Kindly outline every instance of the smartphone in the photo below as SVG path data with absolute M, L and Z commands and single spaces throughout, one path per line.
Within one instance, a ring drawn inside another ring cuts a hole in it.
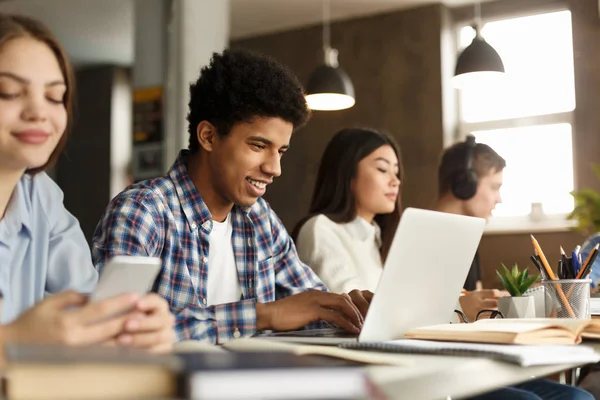
M 156 257 L 134 256 L 115 256 L 108 261 L 104 266 L 100 275 L 97 287 L 91 296 L 91 301 L 97 301 L 125 293 L 137 293 L 141 295 L 148 293 L 151 289 L 156 278 L 161 269 L 162 264 L 162 260 Z

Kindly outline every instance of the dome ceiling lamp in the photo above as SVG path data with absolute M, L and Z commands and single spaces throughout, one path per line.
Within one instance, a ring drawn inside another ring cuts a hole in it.
M 475 87 L 499 81 L 505 76 L 505 71 L 503 62 L 496 50 L 485 41 L 481 34 L 481 7 L 480 3 L 475 3 L 475 22 L 473 26 L 475 33 L 472 43 L 467 47 L 463 51 L 459 56 L 457 62 L 454 76 L 452 79 L 453 86 L 458 89 L 464 89 L 470 87 Z
M 323 42 L 324 64 L 318 67 L 312 74 L 308 82 L 306 100 L 310 109 L 330 111 L 347 109 L 353 106 L 355 102 L 354 88 L 351 80 L 344 70 L 339 67 L 338 58 L 338 51 L 330 46 L 330 0 L 323 0 Z

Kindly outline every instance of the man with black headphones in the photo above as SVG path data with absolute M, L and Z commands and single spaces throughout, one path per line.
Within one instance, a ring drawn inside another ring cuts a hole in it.
M 503 170 L 506 165 L 505 160 L 487 145 L 475 142 L 474 136 L 468 136 L 465 141 L 454 144 L 443 152 L 438 169 L 438 187 L 439 191 L 436 209 L 438 211 L 488 219 L 497 204 L 501 202 L 500 191 L 503 181 Z M 581 400 L 594 398 L 591 394 L 579 388 L 560 384 L 546 379 L 537 379 L 532 381 L 499 390 L 472 398 L 471 400 L 517 399 L 524 400 L 576 399 Z M 475 312 L 480 309 L 493 308 L 497 301 L 488 297 L 490 290 L 479 290 L 462 297 L 460 302 L 465 314 L 471 314 L 464 309 L 466 305 Z M 479 289 L 479 263 L 476 255 L 465 283 L 465 289 L 470 290 Z M 468 297 L 470 301 L 461 301 Z
M 499 190 L 502 184 L 502 172 L 506 164 L 504 159 L 488 146 L 484 144 L 476 143 L 474 136 L 468 136 L 464 142 L 459 142 L 448 148 L 443 152 L 438 169 L 438 198 L 436 207 L 437 211 L 470 216 L 474 216 L 487 219 L 496 205 L 501 202 Z M 499 292 L 494 290 L 481 290 L 479 258 L 476 253 L 463 288 L 473 292 L 460 298 L 460 306 L 469 319 L 474 319 L 478 310 L 496 308 Z
M 468 136 L 466 141 L 455 144 L 444 151 L 438 169 L 438 198 L 436 210 L 451 213 L 478 217 L 487 219 L 497 204 L 501 202 L 500 189 L 503 179 L 503 170 L 506 164 L 505 160 L 490 147 L 484 144 L 476 143 L 474 136 Z M 464 285 L 465 290 L 472 290 L 481 289 L 479 260 L 477 253 Z

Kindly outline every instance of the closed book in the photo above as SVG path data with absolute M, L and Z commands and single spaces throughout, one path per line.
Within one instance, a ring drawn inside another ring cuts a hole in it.
M 7 366 L 3 384 L 5 397 L 16 400 L 59 399 L 140 399 L 174 397 L 178 394 L 178 386 L 177 376 L 184 367 L 183 361 L 174 355 L 155 355 L 141 350 L 103 346 L 73 347 L 54 345 L 9 344 L 4 348 Z
M 361 399 L 369 396 L 369 384 L 364 373 L 362 364 L 340 359 L 321 356 L 302 356 L 291 353 L 279 352 L 232 352 L 210 353 L 180 353 L 186 364 L 186 373 L 182 375 L 183 395 L 190 399 L 229 399 L 315 399 Z

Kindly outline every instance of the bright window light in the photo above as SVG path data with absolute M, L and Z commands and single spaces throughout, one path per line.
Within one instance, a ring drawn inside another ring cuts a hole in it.
M 463 121 L 468 122 L 487 121 L 572 111 L 575 106 L 574 73 L 571 16 L 570 10 L 486 23 L 482 30 L 482 36 L 499 54 L 505 66 L 506 77 L 500 85 L 490 90 L 489 86 L 466 89 L 460 92 Z M 473 27 L 464 27 L 460 32 L 460 49 L 469 45 L 474 35 Z
M 508 216 L 529 215 L 532 203 L 542 203 L 544 212 L 548 214 L 558 214 L 570 212 L 574 207 L 573 197 L 569 194 L 573 189 L 573 164 L 571 124 L 555 124 L 551 125 L 473 132 L 478 142 L 488 144 L 506 160 L 507 165 L 503 172 L 504 183 L 501 189 L 502 203 L 496 206 L 493 216 Z
M 460 128 L 461 135 L 474 134 L 479 142 L 488 144 L 507 161 L 501 193 L 504 202 L 497 206 L 492 218 L 499 221 L 504 217 L 524 217 L 531 215 L 532 203 L 541 203 L 545 215 L 563 215 L 573 210 L 574 202 L 570 193 L 574 187 L 572 132 L 572 112 L 575 107 L 574 73 L 571 16 L 570 10 L 495 21 L 484 24 L 482 35 L 498 52 L 504 63 L 507 76 L 500 86 L 470 87 L 459 92 Z M 470 44 L 474 34 L 472 27 L 465 27 L 459 30 L 459 48 L 463 48 Z

